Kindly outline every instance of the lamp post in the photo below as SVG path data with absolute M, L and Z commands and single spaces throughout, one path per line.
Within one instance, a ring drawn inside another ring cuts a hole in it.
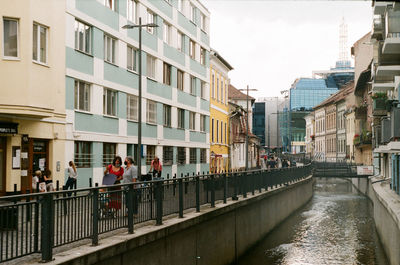
M 248 137 L 249 129 L 249 119 L 248 115 L 249 111 L 249 91 L 257 91 L 257 89 L 249 89 L 249 88 L 248 84 L 246 89 L 239 89 L 239 91 L 243 91 L 246 90 L 247 92 L 246 102 L 247 106 L 246 121 L 246 143 L 245 145 L 246 149 L 245 158 L 246 162 L 245 169 L 247 172 L 248 168 L 248 147 L 249 141 Z
M 125 29 L 139 28 L 139 49 L 138 53 L 139 59 L 138 58 L 139 70 L 138 68 L 139 74 L 139 81 L 138 88 L 139 92 L 138 101 L 138 139 L 137 152 L 138 156 L 137 161 L 138 166 L 137 171 L 138 169 L 138 174 L 137 174 L 140 179 L 141 175 L 141 157 L 142 135 L 142 28 L 145 27 L 158 27 L 158 25 L 154 23 L 146 24 L 142 24 L 141 19 L 141 17 L 139 17 L 139 24 L 137 25 L 128 24 L 123 26 L 122 28 Z

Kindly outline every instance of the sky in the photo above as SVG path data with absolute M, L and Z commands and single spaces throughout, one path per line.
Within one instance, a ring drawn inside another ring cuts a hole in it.
M 351 60 L 350 48 L 356 41 L 370 31 L 372 26 L 372 12 L 371 1 L 321 1 L 311 0 L 307 1 L 227 0 L 201 0 L 211 13 L 210 24 L 210 45 L 226 60 L 233 66 L 234 70 L 230 71 L 231 84 L 241 90 L 249 84 L 249 88 L 258 90 L 249 94 L 256 98 L 262 97 L 281 96 L 280 91 L 288 89 L 297 77 L 312 77 L 312 70 L 327 70 L 334 66 L 339 56 L 339 26 L 343 17 L 348 25 L 348 55 Z

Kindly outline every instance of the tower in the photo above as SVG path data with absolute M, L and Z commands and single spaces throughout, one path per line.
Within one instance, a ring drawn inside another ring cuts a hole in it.
M 337 62 L 336 63 L 336 68 L 338 68 L 351 67 L 351 63 L 349 59 L 348 58 L 348 49 L 347 45 L 348 35 L 348 29 L 343 16 L 342 19 L 341 23 L 339 27 L 339 57 Z

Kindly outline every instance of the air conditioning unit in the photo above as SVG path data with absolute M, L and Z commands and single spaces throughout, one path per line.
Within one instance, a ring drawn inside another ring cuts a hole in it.
M 383 117 L 381 121 L 381 137 L 382 135 L 381 141 L 382 139 L 381 144 L 385 144 L 389 142 L 390 142 L 391 134 L 391 122 L 389 117 Z
M 391 138 L 392 140 L 399 139 L 400 139 L 400 108 L 398 104 L 397 106 L 392 108 L 391 115 Z

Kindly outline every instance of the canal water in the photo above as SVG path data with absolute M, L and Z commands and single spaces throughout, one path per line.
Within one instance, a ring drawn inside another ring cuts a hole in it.
M 365 265 L 374 264 L 384 265 L 388 263 L 377 235 L 374 223 L 372 205 L 368 198 L 357 191 L 348 181 L 340 179 L 318 179 L 314 188 L 314 195 L 311 201 L 281 224 L 265 237 L 261 242 L 239 259 L 238 265 L 301 264 L 317 265 L 326 264 L 331 265 L 335 264 L 346 265 L 361 264 Z

